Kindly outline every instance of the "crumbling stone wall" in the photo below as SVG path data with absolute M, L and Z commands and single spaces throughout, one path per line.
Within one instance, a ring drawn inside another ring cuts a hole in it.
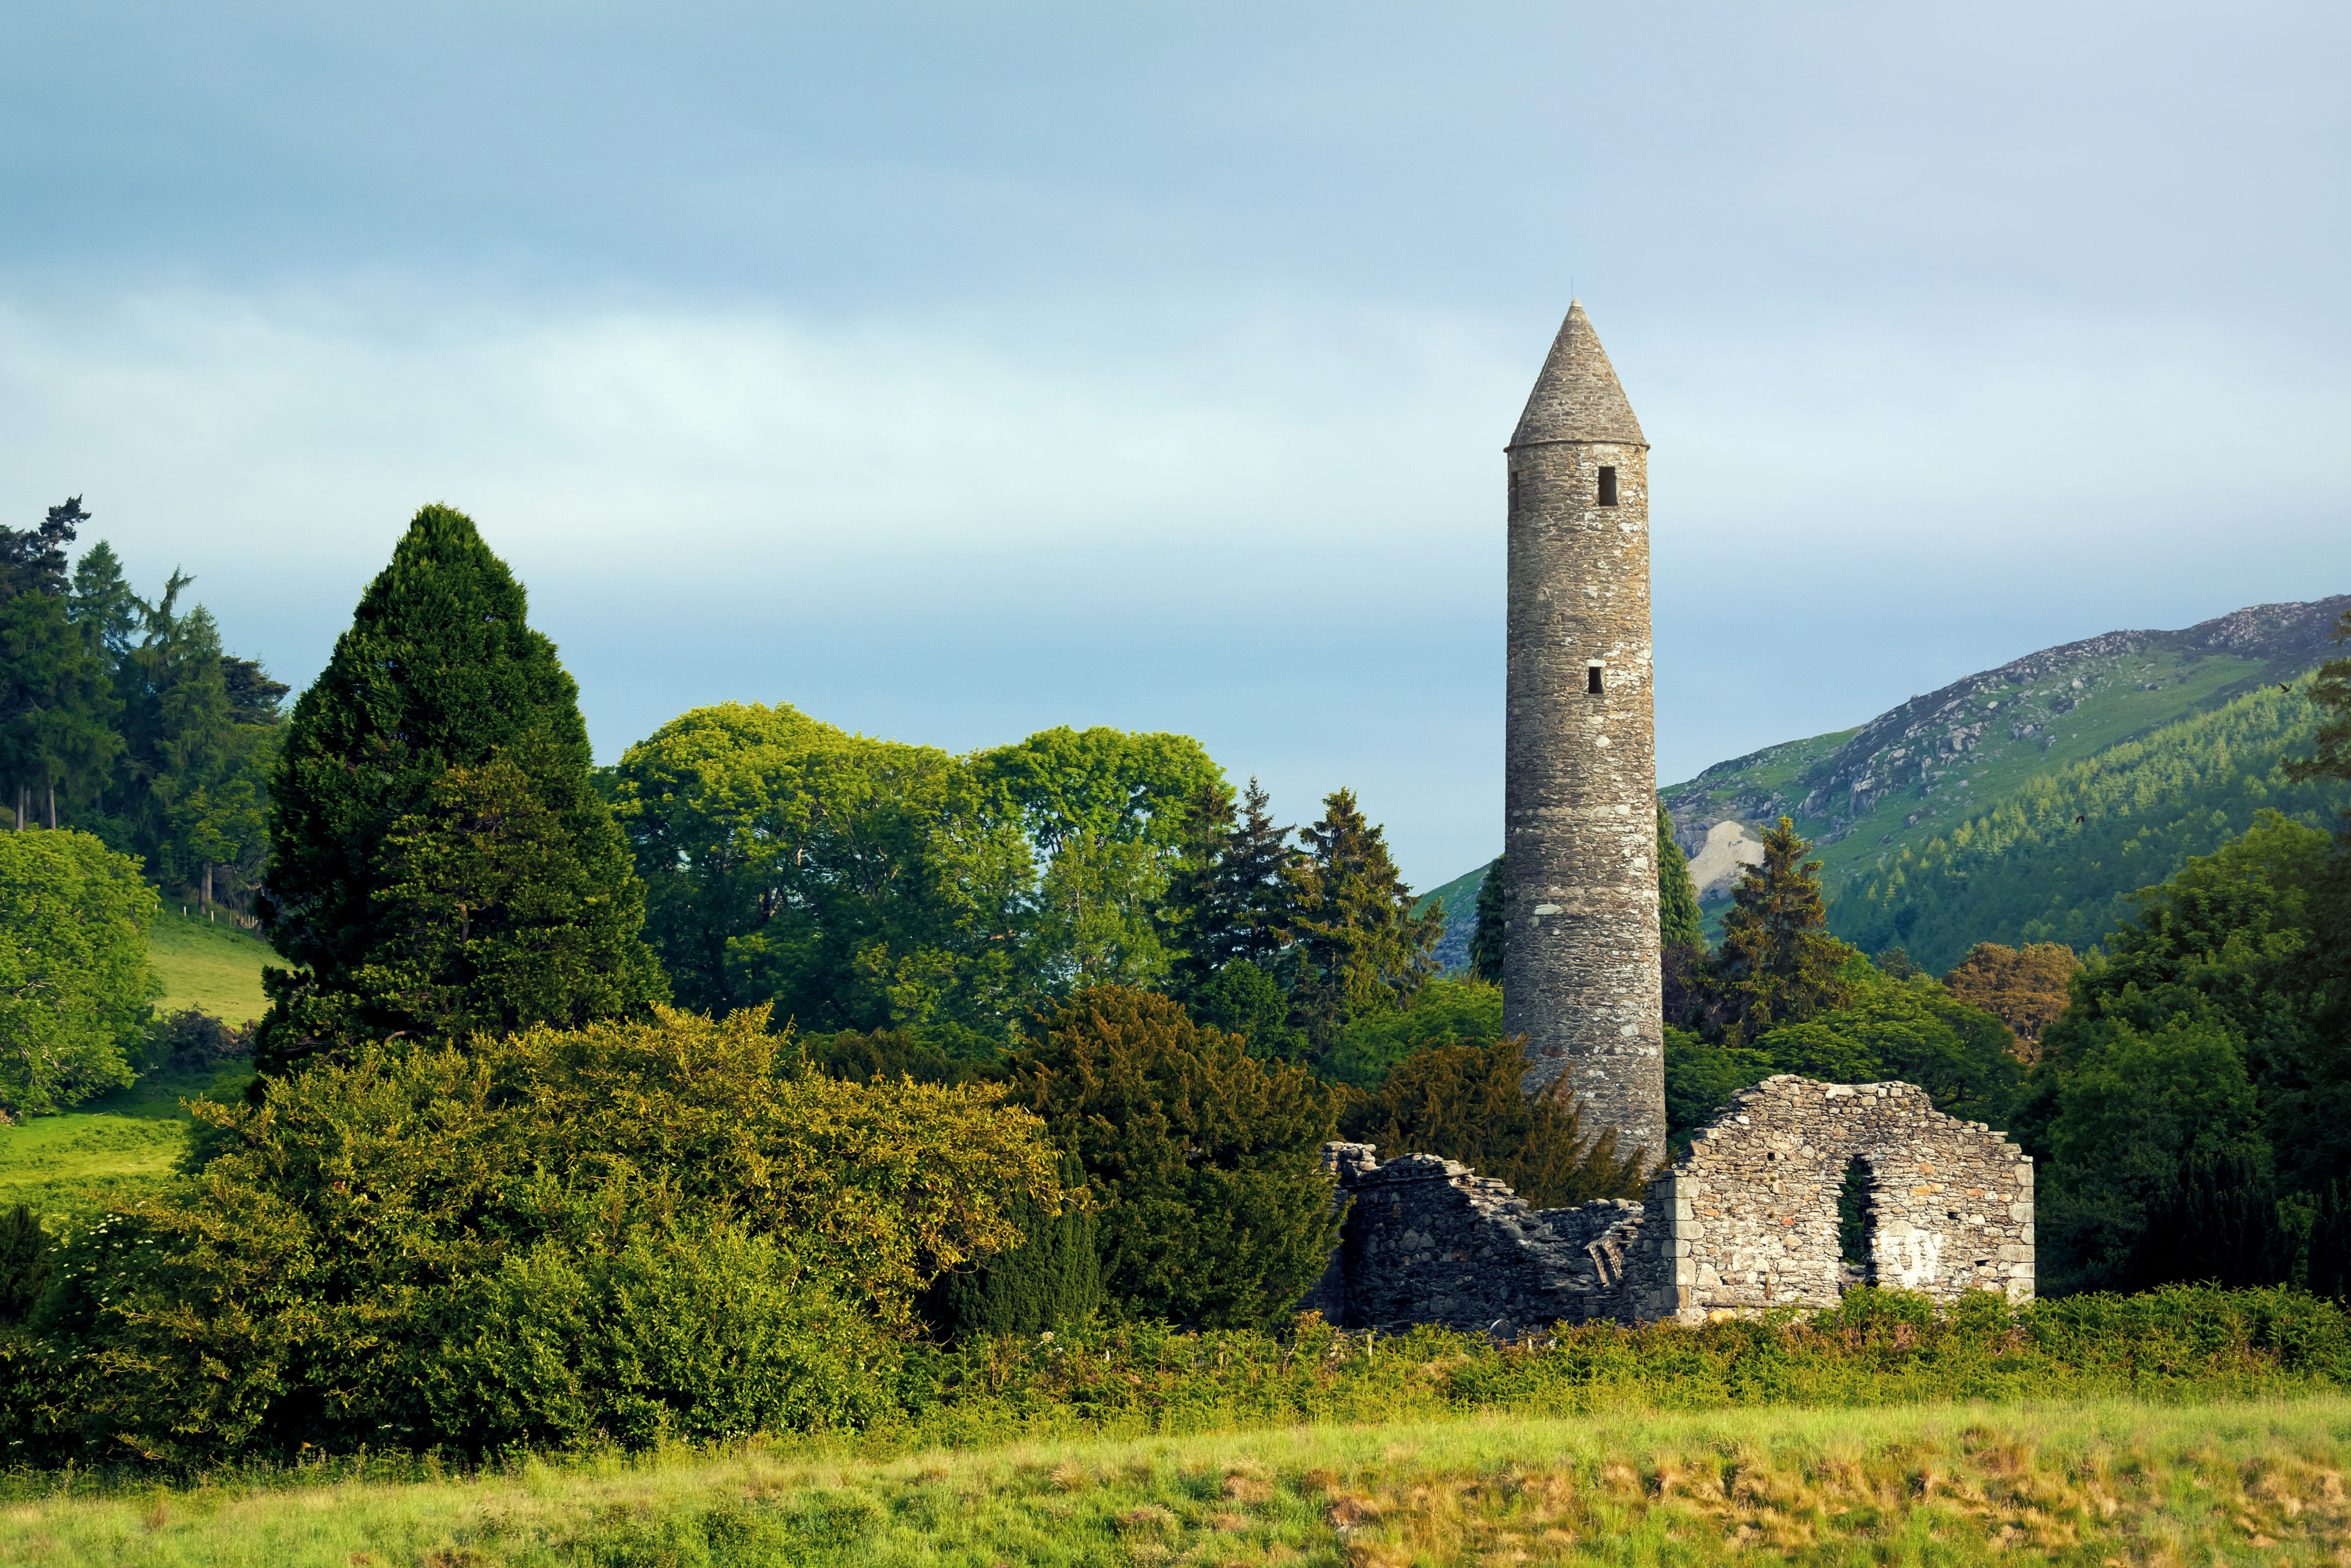
M 1936 1112 L 1924 1091 L 1907 1083 L 1829 1084 L 1782 1074 L 1742 1092 L 1696 1137 L 1689 1155 L 1649 1188 L 1647 1206 L 1661 1218 L 1672 1270 L 1673 1314 L 1687 1322 L 1782 1305 L 1830 1305 L 1841 1290 L 1835 1202 L 1850 1161 L 1861 1161 L 1868 1181 L 1866 1283 L 1916 1290 L 1947 1302 L 1974 1290 L 1994 1289 L 2021 1302 L 2033 1291 L 2033 1163 L 2001 1134 Z
M 1642 1204 L 1620 1200 L 1539 1212 L 1502 1182 L 1437 1155 L 1408 1154 L 1382 1165 L 1372 1145 L 1324 1145 L 1324 1157 L 1344 1197 L 1353 1198 L 1342 1243 L 1322 1281 L 1301 1305 L 1345 1325 L 1401 1332 L 1420 1322 L 1507 1335 L 1521 1329 L 1608 1314 L 1630 1266 L 1656 1274 L 1656 1248 L 1642 1249 L 1639 1238 L 1649 1214 Z
M 1839 1086 L 1783 1075 L 1743 1092 L 1697 1137 L 1689 1155 L 1653 1182 L 1641 1203 L 1616 1200 L 1538 1211 L 1502 1183 L 1438 1156 L 1413 1153 L 1383 1164 L 1368 1144 L 1327 1144 L 1323 1152 L 1342 1201 L 1352 1200 L 1341 1247 L 1305 1307 L 1348 1326 L 1401 1330 L 1420 1322 L 1501 1334 L 1561 1322 L 1698 1322 L 1786 1306 L 1829 1306 L 1852 1281 L 1904 1287 L 1948 1301 L 1978 1288 L 2028 1301 L 2033 1287 L 2032 1162 L 2000 1134 L 1935 1112 L 1923 1090 L 1899 1082 Z M 1860 1161 L 1868 1179 L 1867 1264 L 1855 1281 L 1840 1267 L 1838 1197 L 1850 1162 Z

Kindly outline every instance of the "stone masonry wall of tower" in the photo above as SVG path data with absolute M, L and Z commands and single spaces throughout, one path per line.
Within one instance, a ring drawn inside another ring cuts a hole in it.
M 1505 1030 L 1526 1037 L 1528 1093 L 1563 1079 L 1583 1107 L 1585 1129 L 1615 1128 L 1620 1150 L 1666 1151 L 1656 837 L 1656 790 L 1646 440 L 1583 308 L 1575 304 L 1560 331 L 1510 447 L 1506 751 Z M 1604 468 L 1614 471 L 1614 505 L 1604 505 Z

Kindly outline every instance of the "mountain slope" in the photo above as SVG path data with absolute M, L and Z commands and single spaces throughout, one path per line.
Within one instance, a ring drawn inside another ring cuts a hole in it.
M 2096 943 L 2132 910 L 2130 895 L 2241 831 L 2265 808 L 2332 830 L 2346 803 L 2341 789 L 2288 783 L 2278 765 L 2311 752 L 2317 715 L 2296 682 L 2316 664 L 2343 653 L 2327 637 L 2351 594 L 2315 601 L 2250 607 L 2180 631 L 2123 631 L 2043 650 L 1917 697 L 1860 727 L 1784 743 L 1718 765 L 1662 792 L 1714 933 L 1744 866 L 1761 859 L 1760 832 L 1786 813 L 1815 847 L 1836 933 L 1873 952 L 1898 943 L 1931 969 L 1949 968 L 1975 941 Z M 1445 899 L 1447 928 L 1437 952 L 1448 968 L 1465 965 L 1482 866 L 1423 897 Z
M 2316 787 L 2288 786 L 2275 764 L 2308 751 L 2315 714 L 2304 695 L 2277 690 L 2335 653 L 2325 637 L 2351 594 L 2310 603 L 2253 606 L 2179 632 L 2123 631 L 2039 652 L 1913 699 L 1857 728 L 1792 742 L 1716 766 L 1661 792 L 1686 852 L 1714 874 L 1702 877 L 1709 916 L 1719 917 L 1740 843 L 1784 813 L 1814 842 L 1838 933 L 1872 949 L 1902 941 L 1928 967 L 1948 967 L 1975 940 L 2096 942 L 2136 889 L 2167 877 L 2188 854 L 2208 852 L 2265 804 L 2317 822 L 2339 804 Z

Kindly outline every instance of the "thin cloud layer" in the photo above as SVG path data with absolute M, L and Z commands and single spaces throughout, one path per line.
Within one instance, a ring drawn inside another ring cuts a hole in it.
M 1770 742 L 1848 725 L 1968 670 L 2118 624 L 2163 625 L 2351 584 L 2344 305 L 2344 18 L 2317 5 L 1859 15 L 1847 6 L 1704 6 L 1666 16 L 1527 6 L 1136 12 L 908 6 L 821 16 L 719 5 L 648 12 L 514 5 L 379 13 L 56 9 L 0 23 L 0 507 L 16 522 L 78 491 L 148 587 L 182 564 L 241 648 L 307 680 L 415 506 L 443 498 L 476 515 L 565 648 L 604 757 L 695 702 L 788 700 L 852 728 L 969 747 L 1064 721 L 1191 731 L 1302 821 L 1324 789 L 1354 785 L 1424 885 L 1486 859 L 1499 841 L 1502 445 L 1571 290 L 1583 294 L 1652 438 L 1661 766 L 1669 780 Z

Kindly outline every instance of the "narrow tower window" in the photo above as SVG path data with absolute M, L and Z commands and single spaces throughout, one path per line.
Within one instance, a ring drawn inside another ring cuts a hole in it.
M 1520 474 L 1513 468 L 1509 475 L 1509 506 L 1514 511 L 1519 507 L 1520 492 Z
M 1603 666 L 1596 663 L 1587 665 L 1587 693 L 1595 695 L 1603 693 Z
M 1619 504 L 1618 499 L 1617 470 L 1613 466 L 1601 466 L 1598 471 L 1598 505 L 1602 507 L 1615 507 Z

